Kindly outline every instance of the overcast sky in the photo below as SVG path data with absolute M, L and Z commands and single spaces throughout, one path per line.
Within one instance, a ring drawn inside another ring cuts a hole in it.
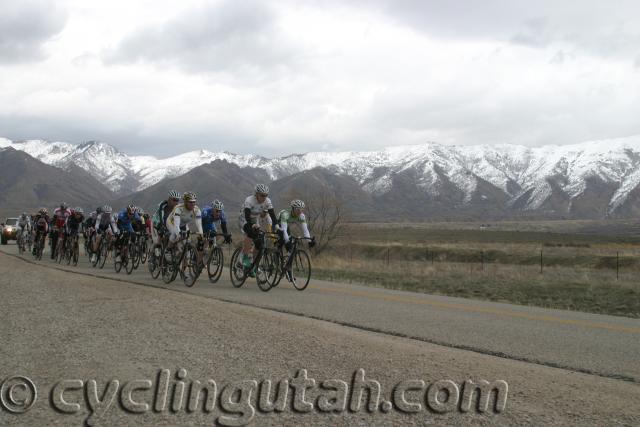
M 197 148 L 272 156 L 318 150 L 371 150 L 386 146 L 434 142 L 445 144 L 512 143 L 528 145 L 563 144 L 640 134 L 640 1 L 421 0 L 331 0 L 223 1 L 127 0 L 92 1 L 0 0 L 0 135 L 12 139 L 44 139 L 77 142 L 96 139 L 109 143 L 130 154 L 171 155 Z

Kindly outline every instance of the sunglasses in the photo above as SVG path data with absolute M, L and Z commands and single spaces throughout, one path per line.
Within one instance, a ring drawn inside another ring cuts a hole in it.
M 175 202 L 179 202 L 181 200 L 178 198 L 171 198 L 171 200 Z

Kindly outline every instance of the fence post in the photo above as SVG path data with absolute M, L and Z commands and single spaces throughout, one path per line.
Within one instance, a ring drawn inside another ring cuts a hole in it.
M 543 251 L 541 248 L 540 253 L 540 272 L 542 275 L 543 271 Z

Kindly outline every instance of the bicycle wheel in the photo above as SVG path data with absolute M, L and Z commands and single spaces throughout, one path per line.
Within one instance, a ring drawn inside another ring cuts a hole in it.
M 64 257 L 64 248 L 62 247 L 62 243 L 58 240 L 55 248 L 53 260 L 55 262 L 60 264 L 62 260 Z
M 79 257 L 79 244 L 77 240 L 77 238 L 74 242 L 73 247 L 72 261 L 74 266 L 77 266 Z
M 95 258 L 91 261 L 91 265 L 95 268 L 98 264 L 101 256 L 101 251 L 102 241 L 95 252 Z M 90 255 L 90 260 L 91 260 L 91 256 Z
M 148 258 L 148 251 L 149 249 L 147 239 L 145 239 L 147 238 L 143 239 L 141 244 L 139 248 L 139 251 L 140 263 L 145 264 Z
M 22 255 L 24 251 L 24 246 L 23 239 L 22 235 L 21 235 L 17 242 L 18 249 L 19 255 Z
M 100 250 L 99 258 L 99 262 L 98 264 L 100 269 L 103 269 L 107 258 L 109 253 L 109 243 L 104 240 L 105 239 L 103 236 L 99 250 Z
M 295 288 L 301 291 L 305 289 L 308 285 L 310 279 L 311 273 L 311 266 L 310 259 L 307 253 L 303 250 L 296 250 L 294 257 L 291 264 L 292 282 Z
M 38 244 L 38 248 L 36 252 L 36 258 L 37 260 L 41 260 L 43 255 L 44 247 L 44 239 L 42 236 Z
M 258 286 L 262 291 L 266 292 L 270 290 L 271 288 L 269 281 L 270 276 L 269 275 L 272 268 L 271 264 L 271 260 L 267 253 L 267 251 L 263 249 L 262 253 L 257 255 L 259 256 L 258 262 L 254 262 L 255 268 L 256 279 Z
M 218 247 L 214 247 L 210 252 L 207 262 L 207 270 L 209 279 L 211 283 L 216 283 L 221 276 L 223 268 L 224 257 L 222 249 Z
M 132 266 L 132 269 L 137 269 L 140 263 L 140 257 L 139 248 L 138 244 L 133 244 L 133 243 L 129 245 L 129 250 L 128 255 L 129 261 Z M 128 274 L 130 274 L 129 271 Z
M 183 262 L 183 279 L 185 286 L 192 287 L 195 283 L 200 274 L 201 270 L 198 265 L 198 255 L 196 249 L 190 245 L 185 248 L 185 252 Z
M 272 270 L 269 281 L 272 288 L 277 286 L 280 282 L 282 275 L 281 266 L 283 261 L 280 251 L 274 248 L 269 250 L 268 252 L 271 259 Z
M 162 279 L 164 283 L 168 284 L 172 282 L 176 278 L 177 274 L 177 270 L 176 265 L 174 261 L 174 255 L 173 250 L 165 249 L 161 256 L 163 257 L 162 264 Z
M 71 264 L 72 256 L 72 245 L 69 243 L 67 243 L 65 248 L 65 252 L 64 257 L 67 265 L 69 265 Z
M 147 267 L 153 279 L 157 279 L 161 272 L 162 266 L 161 267 L 162 260 L 162 256 L 156 256 L 156 249 L 158 249 L 158 253 L 162 254 L 162 249 L 161 245 L 157 244 L 152 247 L 152 248 L 149 254 L 148 259 Z
M 123 257 L 119 248 L 115 248 L 113 252 L 114 267 L 115 271 L 119 273 L 123 267 L 124 261 Z
M 238 288 L 242 286 L 246 280 L 247 276 L 241 263 L 240 256 L 242 250 L 239 246 L 232 255 L 230 263 L 230 273 L 231 281 L 234 287 Z
M 125 250 L 126 255 L 124 260 L 126 273 L 130 275 L 137 266 L 135 261 L 137 256 L 137 245 L 133 243 L 129 243 L 126 252 Z

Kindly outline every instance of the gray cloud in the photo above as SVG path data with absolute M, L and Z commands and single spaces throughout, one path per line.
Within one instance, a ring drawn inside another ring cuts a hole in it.
M 566 43 L 603 57 L 620 56 L 633 58 L 640 42 L 640 3 L 634 0 L 621 0 L 611 3 L 594 0 L 585 0 L 578 2 L 560 2 L 553 0 L 530 1 L 524 0 L 489 0 L 474 2 L 461 0 L 356 0 L 363 7 L 376 9 L 399 23 L 435 37 L 495 40 L 539 48 L 555 43 Z
M 62 9 L 53 2 L 44 0 L 39 1 L 33 0 L 20 1 L 10 0 L 0 0 L 0 63 L 21 63 L 41 60 L 47 57 L 42 45 L 52 37 L 57 34 L 64 28 L 67 18 L 66 10 Z
M 139 61 L 173 65 L 189 72 L 212 72 L 229 70 L 259 73 L 266 68 L 275 69 L 287 66 L 294 58 L 294 48 L 291 40 L 280 34 L 275 24 L 277 19 L 275 11 L 263 2 L 226 0 L 221 2 L 189 10 L 162 25 L 147 27 L 125 37 L 115 49 L 104 53 L 103 57 L 106 63 L 131 63 Z

